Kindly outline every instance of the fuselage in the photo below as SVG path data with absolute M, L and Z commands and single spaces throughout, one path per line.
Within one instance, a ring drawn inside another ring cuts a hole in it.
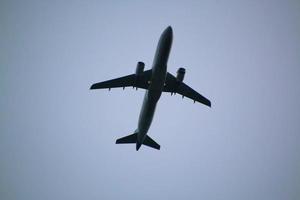
M 144 140 L 146 136 L 152 121 L 155 111 L 156 105 L 161 95 L 164 85 L 166 77 L 167 71 L 167 64 L 172 44 L 173 36 L 173 32 L 171 27 L 169 25 L 164 31 L 161 35 L 158 44 L 154 58 L 152 68 L 152 74 L 151 79 L 148 90 L 146 90 L 141 111 L 139 116 L 138 127 L 136 131 L 137 135 L 137 141 L 136 146 L 137 150 L 139 149 Z

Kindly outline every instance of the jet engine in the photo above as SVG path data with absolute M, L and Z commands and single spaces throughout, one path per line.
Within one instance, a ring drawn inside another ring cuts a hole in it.
M 141 75 L 144 71 L 145 64 L 142 62 L 138 62 L 137 65 L 135 73 L 137 77 L 138 76 Z
M 185 68 L 179 68 L 177 71 L 177 77 L 176 78 L 178 82 L 182 82 L 184 80 L 185 72 L 186 72 Z

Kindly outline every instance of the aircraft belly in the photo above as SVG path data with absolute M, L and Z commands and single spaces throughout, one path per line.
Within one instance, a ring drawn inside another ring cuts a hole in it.
M 149 129 L 152 122 L 155 111 L 156 105 L 162 93 L 162 91 L 164 84 L 166 76 L 166 65 L 154 65 L 153 70 L 153 77 L 152 75 L 151 83 L 147 91 L 146 91 L 142 107 L 139 118 L 138 129 L 139 134 L 138 135 L 138 141 L 142 143 Z
M 149 91 L 162 91 L 165 82 L 166 76 L 166 72 L 167 66 L 165 65 L 157 65 L 153 67 L 153 75 L 151 81 L 151 85 L 149 87 Z
M 141 111 L 139 117 L 138 127 L 136 131 L 137 133 L 137 144 L 142 144 L 146 137 L 148 131 L 152 122 L 156 106 L 157 103 L 160 97 L 165 83 L 167 72 L 167 63 L 171 47 L 172 41 L 172 29 L 169 27 L 161 36 L 158 45 L 154 59 L 152 70 L 152 76 L 149 87 L 145 94 L 143 103 Z
M 145 136 L 147 133 L 152 122 L 156 106 L 156 101 L 153 101 L 153 97 L 152 99 L 150 94 L 149 96 L 149 92 L 148 90 L 145 94 L 145 95 L 142 107 L 139 118 L 138 127 L 138 133 L 139 131 L 138 137 L 138 139 L 141 143 Z

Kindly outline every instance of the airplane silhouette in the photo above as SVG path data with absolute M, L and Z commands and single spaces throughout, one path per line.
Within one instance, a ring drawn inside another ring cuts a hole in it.
M 106 81 L 93 84 L 89 89 L 101 89 L 108 88 L 109 90 L 112 88 L 121 87 L 125 88 L 130 86 L 134 88 L 141 88 L 146 90 L 142 106 L 139 117 L 138 126 L 134 133 L 116 140 L 116 144 L 136 143 L 136 150 L 138 151 L 142 144 L 159 150 L 160 146 L 150 137 L 147 134 L 152 121 L 157 103 L 163 91 L 164 92 L 168 92 L 172 95 L 179 94 L 183 97 L 187 97 L 191 99 L 195 102 L 199 102 L 210 107 L 211 107 L 211 102 L 206 98 L 194 90 L 183 82 L 185 72 L 185 68 L 179 68 L 176 77 L 167 72 L 167 62 L 168 60 L 173 38 L 173 31 L 170 25 L 163 32 L 160 37 L 153 62 L 152 69 L 144 71 L 145 64 L 142 62 L 138 62 L 135 73 L 130 75 Z

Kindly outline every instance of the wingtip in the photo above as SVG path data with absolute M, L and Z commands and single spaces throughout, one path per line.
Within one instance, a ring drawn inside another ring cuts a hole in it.
M 209 102 L 208 105 L 211 109 L 211 102 Z
M 95 89 L 94 86 L 94 84 L 90 86 L 90 90 Z
M 200 102 L 198 103 L 203 104 L 211 108 L 211 102 L 209 101 L 205 102 Z

